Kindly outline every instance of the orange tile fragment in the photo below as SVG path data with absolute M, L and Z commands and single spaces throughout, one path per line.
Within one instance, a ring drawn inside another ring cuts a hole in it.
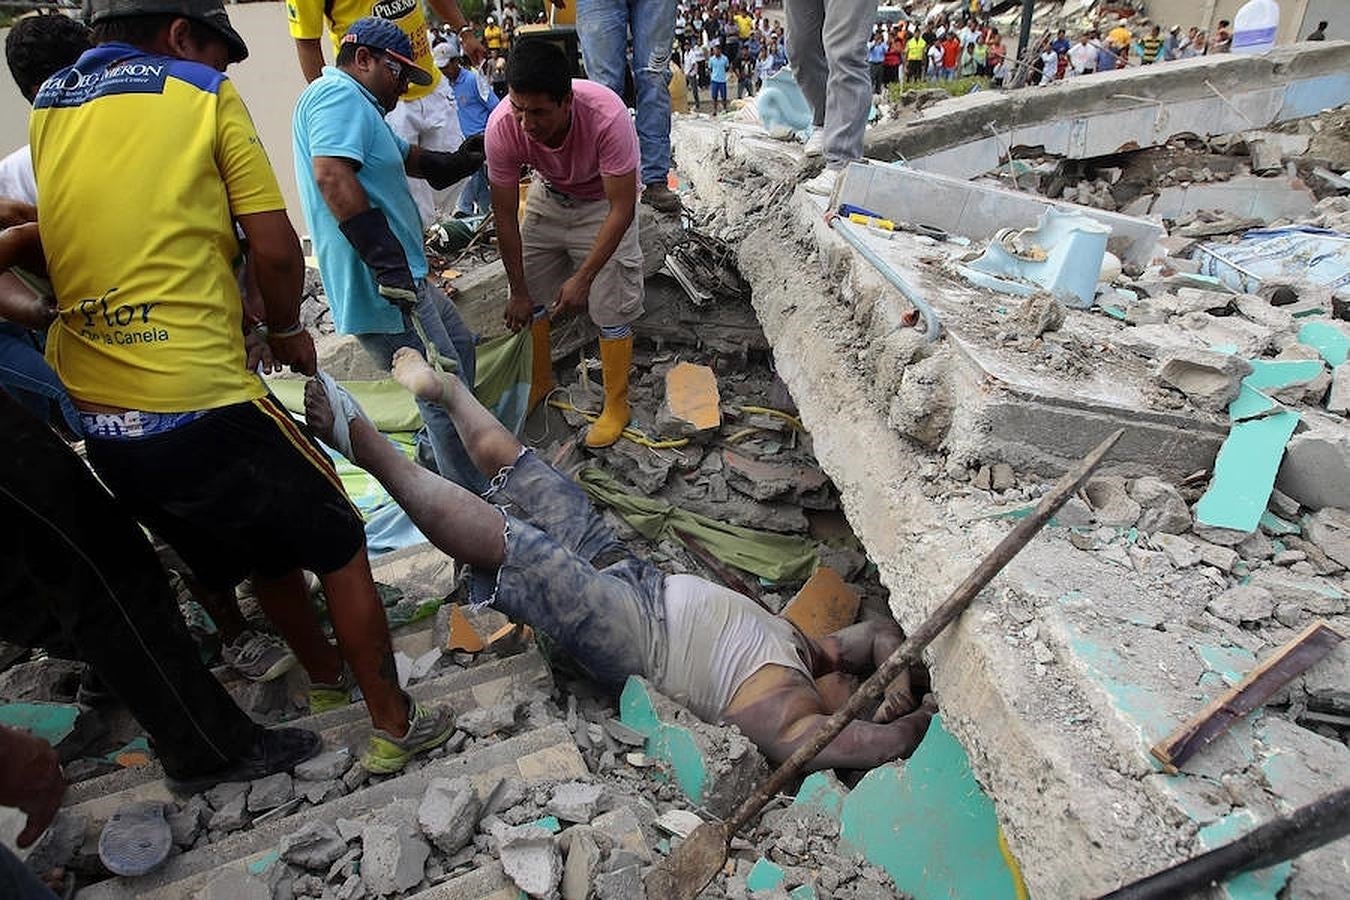
M 688 423 L 696 430 L 701 431 L 719 428 L 721 423 L 720 395 L 715 374 L 710 367 L 681 362 L 666 373 L 666 403 L 673 416 Z
M 117 754 L 114 759 L 115 763 L 124 768 L 136 768 L 148 765 L 151 761 L 152 757 L 148 752 L 141 750 L 128 750 Z
M 809 637 L 817 639 L 855 623 L 861 599 L 842 579 L 836 571 L 828 567 L 820 567 L 782 611 L 782 615 L 790 620 Z
M 447 642 L 447 650 L 460 650 L 471 653 L 476 653 L 484 650 L 485 642 L 463 613 L 458 604 L 451 604 L 449 636 Z

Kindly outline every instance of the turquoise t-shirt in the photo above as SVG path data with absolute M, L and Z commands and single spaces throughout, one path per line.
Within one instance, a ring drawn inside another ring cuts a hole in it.
M 374 96 L 348 74 L 332 67 L 324 67 L 322 77 L 311 83 L 298 100 L 293 119 L 293 143 L 296 177 L 306 223 L 311 236 L 337 332 L 344 334 L 399 333 L 405 330 L 402 313 L 378 294 L 375 278 L 339 229 L 339 224 L 321 194 L 314 177 L 312 159 L 319 156 L 344 158 L 358 163 L 356 175 L 372 206 L 382 210 L 405 252 L 413 279 L 425 278 L 428 271 L 419 212 L 407 186 L 404 164 L 410 146 L 390 129 Z
M 722 55 L 708 57 L 707 63 L 710 71 L 710 82 L 726 83 L 728 79 L 727 77 L 728 65 L 728 57 Z

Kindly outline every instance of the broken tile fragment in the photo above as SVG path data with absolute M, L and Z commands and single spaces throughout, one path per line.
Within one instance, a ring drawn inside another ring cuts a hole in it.
M 658 416 L 658 429 L 661 434 L 672 437 L 687 437 L 703 432 L 716 431 L 721 425 L 721 400 L 715 373 L 707 366 L 681 362 L 670 369 L 665 375 L 665 399 Z
M 785 606 L 782 615 L 791 621 L 809 637 L 817 639 L 852 624 L 856 619 L 860 603 L 859 595 L 831 568 L 821 566 L 803 586 L 796 596 Z

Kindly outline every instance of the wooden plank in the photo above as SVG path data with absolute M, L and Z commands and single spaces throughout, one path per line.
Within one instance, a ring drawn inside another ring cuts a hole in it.
M 1322 619 L 1311 624 L 1274 654 L 1251 671 L 1237 684 L 1213 701 L 1204 709 L 1151 748 L 1150 752 L 1169 773 L 1174 773 L 1194 754 L 1225 732 L 1236 721 L 1260 706 L 1290 681 L 1326 656 L 1345 636 Z

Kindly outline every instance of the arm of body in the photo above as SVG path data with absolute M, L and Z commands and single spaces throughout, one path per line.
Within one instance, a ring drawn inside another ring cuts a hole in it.
M 312 82 L 321 76 L 324 60 L 319 38 L 296 38 L 295 43 L 297 56 L 302 73 L 307 82 Z
M 869 675 L 892 655 L 904 641 L 904 633 L 895 622 L 887 619 L 876 619 L 852 625 L 824 637 L 817 642 L 822 658 L 816 665 L 825 672 L 840 671 L 859 676 Z M 873 721 L 883 723 L 892 721 L 919 706 L 914 683 L 914 670 L 910 669 L 897 676 L 886 688 L 881 703 L 873 716 Z
M 60 805 L 65 789 L 65 784 L 57 752 L 44 741 L 21 731 L 0 726 L 0 805 L 15 807 L 26 814 L 27 820 L 15 843 L 22 848 L 32 845 L 52 821 Z
M 429 150 L 416 145 L 412 146 L 405 160 L 405 173 L 411 177 L 424 178 L 433 189 L 441 190 L 473 174 L 482 166 L 485 158 L 483 136 L 479 134 L 465 139 L 457 149 L 452 151 L 441 151 Z
M 609 205 L 609 212 L 599 230 L 593 247 L 574 274 L 564 282 L 557 298 L 551 298 L 550 317 L 573 311 L 584 310 L 587 306 L 591 284 L 596 276 L 612 256 L 636 216 L 637 190 L 636 170 L 615 176 L 603 176 L 602 180 Z
M 315 156 L 312 161 L 314 176 L 320 193 L 339 225 L 341 232 L 373 274 L 379 294 L 395 306 L 408 307 L 416 303 L 416 286 L 402 245 L 392 230 L 383 211 L 370 205 L 368 196 L 356 176 L 356 162 L 342 157 Z
M 300 326 L 299 311 L 304 279 L 304 263 L 299 241 L 284 209 L 242 215 L 237 218 L 250 246 L 249 264 L 263 302 L 269 329 L 268 344 L 276 360 L 303 374 L 314 375 L 317 366 L 316 353 L 311 335 Z
M 517 182 L 502 184 L 490 182 L 490 194 L 494 221 L 496 225 L 499 252 L 508 278 L 509 295 L 504 317 L 508 327 L 515 333 L 529 326 L 533 316 L 533 303 L 525 283 L 519 217 L 520 188 Z
M 780 763 L 809 740 L 830 714 L 812 682 L 799 672 L 783 669 L 783 682 L 743 708 L 725 713 L 724 718 L 737 726 L 775 763 Z M 804 771 L 834 768 L 868 769 L 911 754 L 925 734 L 933 709 L 927 706 L 892 722 L 880 723 L 854 720 L 807 765 Z
M 429 4 L 441 19 L 458 32 L 463 51 L 476 66 L 486 57 L 486 52 L 481 43 L 473 33 L 468 20 L 462 12 L 456 0 L 429 0 Z

